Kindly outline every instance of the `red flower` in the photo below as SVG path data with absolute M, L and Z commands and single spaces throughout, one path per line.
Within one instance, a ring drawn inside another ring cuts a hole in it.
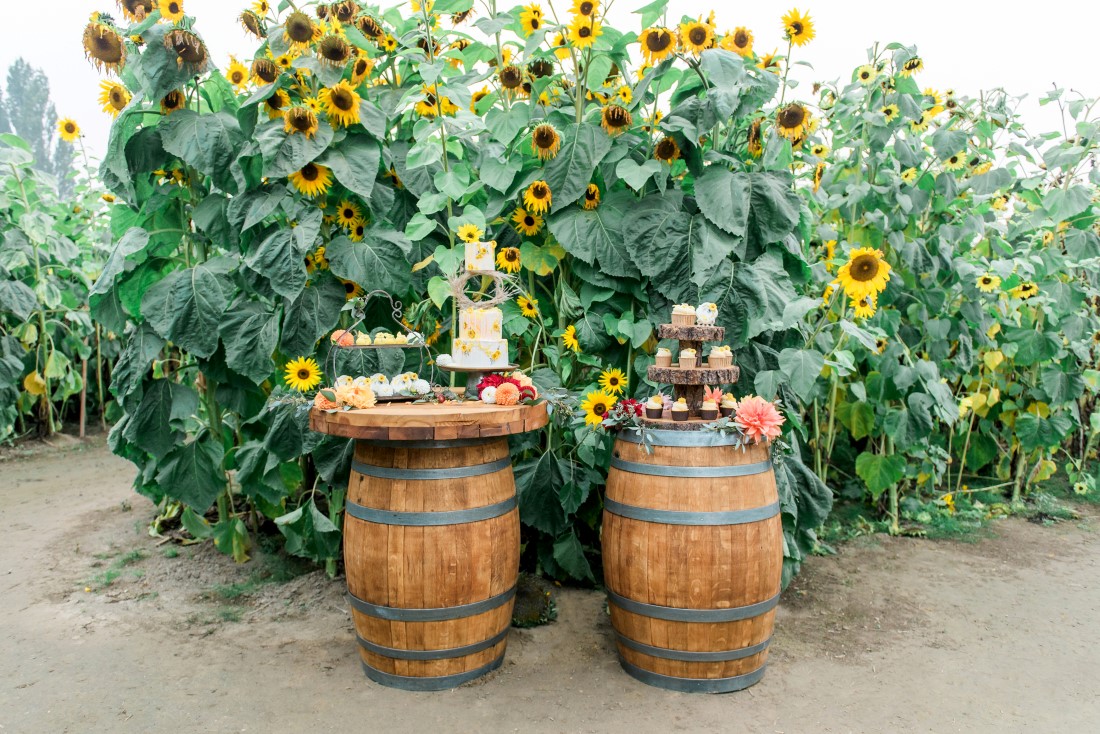
M 488 387 L 498 387 L 503 384 L 508 383 L 515 385 L 518 388 L 522 388 L 518 380 L 498 374 L 487 374 L 477 383 L 477 392 L 479 400 L 484 389 Z
M 619 405 L 624 412 L 631 413 L 636 416 L 642 416 L 645 404 L 635 399 L 624 399 L 619 401 Z

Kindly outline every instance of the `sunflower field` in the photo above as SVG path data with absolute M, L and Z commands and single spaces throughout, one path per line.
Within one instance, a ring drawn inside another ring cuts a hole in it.
M 83 387 L 72 365 L 88 356 L 89 335 L 120 334 L 121 350 L 110 374 L 110 447 L 136 465 L 135 489 L 159 506 L 155 530 L 175 523 L 243 562 L 259 532 L 281 532 L 288 551 L 336 567 L 350 442 L 310 432 L 291 396 L 347 375 L 420 369 L 399 350 L 330 354 L 328 334 L 351 323 L 346 300 L 381 289 L 402 300 L 404 325 L 422 332 L 435 351 L 448 352 L 456 308 L 446 279 L 461 268 L 463 240 L 496 239 L 499 269 L 516 274 L 526 291 L 503 309 L 512 356 L 544 391 L 574 396 L 545 431 L 512 439 L 527 566 L 558 578 L 597 582 L 601 498 L 611 441 L 592 408 L 657 391 L 644 377 L 659 344 L 654 333 L 676 303 L 714 302 L 742 372 L 734 391 L 783 401 L 788 450 L 777 470 L 785 532 L 785 583 L 811 551 L 837 491 L 879 510 L 895 533 L 921 512 L 954 512 L 973 486 L 1000 489 L 1010 508 L 1060 470 L 1084 493 L 1097 491 L 1088 467 L 1100 426 L 1092 410 L 1100 336 L 1095 152 L 1099 126 L 1092 102 L 1055 89 L 1044 102 L 1062 108 L 1065 131 L 1036 137 L 1025 129 L 1004 92 L 973 99 L 918 84 L 924 63 L 914 47 L 873 46 L 848 78 L 802 88 L 787 73 L 813 47 L 814 20 L 796 9 L 755 32 L 714 16 L 673 18 L 662 0 L 637 9 L 638 28 L 614 29 L 598 0 L 506 7 L 469 0 L 419 0 L 387 8 L 359 2 L 254 2 L 239 15 L 256 52 L 217 66 L 183 0 L 119 0 L 117 9 L 92 15 L 81 38 L 87 57 L 104 75 L 102 103 L 115 120 L 98 175 L 109 197 L 109 258 L 95 266 L 95 232 L 17 198 L 25 162 L 12 141 L 5 150 L 4 237 L 25 243 L 28 256 L 0 259 L 0 426 L 24 412 L 54 422 L 57 404 Z M 385 325 L 389 308 L 374 307 L 367 316 Z

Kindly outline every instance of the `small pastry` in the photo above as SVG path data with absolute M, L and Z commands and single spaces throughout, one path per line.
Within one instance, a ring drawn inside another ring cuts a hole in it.
M 711 368 L 729 368 L 732 364 L 732 352 L 729 346 L 719 346 L 713 348 L 710 353 L 708 359 L 708 366 Z
M 683 349 L 679 355 L 679 367 L 682 369 L 693 369 L 696 365 L 697 355 L 695 349 Z
M 376 387 L 376 386 L 389 383 L 389 379 L 385 374 L 381 373 L 376 373 L 369 378 L 370 384 L 372 388 Z
M 711 400 L 704 400 L 701 405 L 700 414 L 702 419 L 710 421 L 717 419 L 719 413 L 718 404 Z
M 394 396 L 394 391 L 391 385 L 387 383 L 380 383 L 378 384 L 373 384 L 372 389 L 377 398 L 386 398 Z
M 335 381 L 333 385 L 336 388 L 344 387 L 353 383 L 353 378 L 348 375 L 340 375 Z
M 437 366 L 442 367 L 440 368 L 447 367 L 453 365 L 453 358 L 451 354 L 447 353 L 444 353 L 437 356 L 436 361 Z
M 737 402 L 733 395 L 727 392 L 719 405 L 719 412 L 722 417 L 728 417 L 734 414 L 737 407 Z
M 370 378 L 363 376 L 358 376 L 352 381 L 352 385 L 359 388 L 367 388 L 371 387 L 371 383 Z
M 697 316 L 695 308 L 689 304 L 681 304 L 673 307 L 671 315 L 672 324 L 676 326 L 691 326 L 695 325 Z
M 392 343 L 404 345 L 408 344 L 408 338 L 404 333 L 398 334 L 394 337 L 394 342 Z
M 718 310 L 716 304 L 707 302 L 702 304 L 696 309 L 697 323 L 701 325 L 714 325 L 718 315 Z
M 679 398 L 672 408 L 672 414 L 673 420 L 682 422 L 688 420 L 689 415 L 689 411 L 685 398 Z
M 356 346 L 368 346 L 372 344 L 371 338 L 369 334 L 364 332 L 360 332 L 356 334 L 355 341 Z
M 658 419 L 662 418 L 664 410 L 664 405 L 660 395 L 655 395 L 648 400 L 645 405 L 646 417 L 650 419 Z
M 670 349 L 662 347 L 657 349 L 655 360 L 655 365 L 660 368 L 671 368 L 672 356 Z

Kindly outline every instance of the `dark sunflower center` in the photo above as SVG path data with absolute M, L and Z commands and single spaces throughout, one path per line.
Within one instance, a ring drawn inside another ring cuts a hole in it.
M 735 32 L 734 39 L 734 43 L 737 47 L 742 48 L 746 47 L 749 42 L 748 34 L 743 30 L 739 30 Z
M 64 127 L 66 133 L 73 133 L 77 130 L 75 124 L 71 122 L 67 122 Z
M 791 35 L 796 37 L 802 35 L 804 28 L 803 24 L 797 21 L 790 24 Z
M 305 368 L 300 368 L 297 373 L 298 380 L 307 380 L 310 376 L 310 371 Z
M 676 153 L 676 146 L 674 141 L 669 138 L 665 138 L 659 142 L 656 151 L 659 158 L 670 158 Z
M 354 101 L 351 94 L 347 91 L 343 89 L 339 89 L 332 92 L 329 97 L 330 103 L 339 110 L 346 112 L 351 110 L 354 105 Z
M 350 219 L 354 218 L 354 214 L 355 214 L 353 210 L 349 208 L 345 208 L 343 211 L 343 217 L 346 219 Z
M 545 126 L 541 126 L 536 129 L 534 138 L 537 146 L 541 148 L 549 148 L 553 146 L 557 135 L 553 129 Z
M 309 110 L 305 108 L 296 108 L 289 114 L 289 120 L 292 127 L 299 132 L 305 132 L 310 130 L 316 125 Z
M 609 385 L 613 386 L 618 386 L 620 381 L 617 377 L 611 376 L 613 377 L 609 377 L 608 381 Z
M 168 9 L 170 13 L 175 14 L 181 12 L 180 6 L 178 2 L 170 2 L 168 5 Z
M 105 29 L 96 35 L 93 42 L 93 48 L 92 52 L 95 57 L 106 63 L 115 63 L 122 59 L 122 45 L 119 39 L 113 33 Z
M 591 201 L 595 200 L 598 195 L 598 190 L 589 189 L 585 192 L 585 196 L 586 200 Z
M 913 70 L 919 67 L 922 62 L 918 59 L 911 59 L 904 64 L 904 68 L 907 70 Z
M 114 108 L 119 109 L 124 108 L 127 103 L 122 89 L 118 87 L 113 87 L 109 95 L 109 101 Z
M 537 199 L 543 199 L 549 197 L 549 189 L 544 185 L 540 184 L 536 184 L 531 190 L 533 197 Z
M 265 59 L 256 59 L 252 65 L 252 73 L 266 83 L 273 83 L 278 76 L 278 68 L 272 61 Z
M 301 169 L 300 173 L 303 179 L 309 182 L 313 182 L 319 179 L 320 175 L 320 171 L 314 163 L 309 163 Z
M 864 70 L 864 71 L 860 73 L 860 77 L 862 80 L 866 80 L 871 77 L 870 76 L 870 72 L 868 70 Z
M 205 62 L 206 58 L 206 51 L 201 41 L 195 36 L 186 32 L 180 31 L 171 37 L 171 45 L 173 50 L 181 60 L 190 64 L 201 64 Z
M 580 4 L 578 11 L 581 14 L 586 16 L 591 14 L 594 9 L 594 3 L 589 1 L 585 1 Z
M 992 283 L 992 279 L 988 276 L 983 276 L 982 281 L 983 285 L 988 285 Z
M 345 23 L 349 22 L 351 20 L 358 8 L 356 6 L 354 2 L 341 2 L 333 7 L 333 11 L 340 22 Z
M 358 237 L 362 237 L 365 231 L 365 227 L 361 224 L 356 226 L 355 233 Z
M 518 260 L 518 252 L 513 248 L 508 248 L 504 254 L 505 261 L 510 263 L 514 262 Z
M 182 93 L 178 91 L 173 91 L 163 99 L 164 106 L 169 109 L 174 109 L 182 105 L 183 99 Z
M 700 26 L 695 26 L 689 32 L 689 38 L 693 45 L 701 45 L 706 41 L 707 35 L 706 29 Z
M 588 39 L 592 34 L 592 29 L 586 26 L 578 29 L 578 37 L 582 39 Z
M 605 120 L 608 125 L 612 127 L 621 127 L 629 124 L 629 113 L 623 108 L 616 106 L 610 106 L 605 111 Z
M 535 221 L 533 217 L 529 214 L 524 216 L 523 222 L 526 227 L 532 227 L 535 225 Z
M 354 68 L 354 74 L 357 76 L 361 76 L 366 74 L 368 70 L 368 62 L 364 59 L 360 59 L 356 61 Z
M 299 43 L 304 43 L 312 40 L 314 29 L 312 23 L 308 17 L 304 13 L 298 12 L 293 12 L 287 19 L 285 28 L 288 37 L 293 41 Z
M 540 22 L 538 18 L 532 18 L 530 22 L 530 26 L 533 30 L 537 30 L 540 26 Z
M 366 36 L 376 38 L 381 36 L 383 32 L 381 28 L 375 20 L 367 15 L 359 19 L 358 24 L 359 30 Z
M 649 51 L 654 52 L 661 52 L 667 49 L 671 45 L 672 39 L 671 34 L 666 30 L 661 30 L 649 33 L 646 39 L 646 46 Z
M 597 415 L 602 416 L 607 413 L 607 406 L 602 403 L 597 403 L 593 408 L 593 412 Z
M 853 279 L 859 282 L 866 282 L 872 280 L 877 274 L 879 270 L 879 261 L 877 257 L 873 255 L 860 255 L 851 262 L 850 273 Z
M 529 70 L 534 77 L 539 78 L 547 76 L 553 73 L 553 64 L 549 61 L 544 59 L 540 59 L 533 62 L 529 65 Z
M 508 89 L 514 89 L 520 86 L 522 82 L 522 73 L 518 67 L 512 66 L 506 66 L 501 72 L 500 77 L 502 85 Z
M 805 121 L 805 109 L 798 105 L 790 105 L 781 110 L 779 117 L 779 122 L 782 127 L 787 128 L 794 128 L 800 126 Z
M 334 36 L 328 36 L 322 42 L 320 46 L 320 53 L 323 58 L 333 62 L 345 62 L 350 55 L 350 46 L 341 38 Z
M 346 293 L 351 293 L 355 291 L 355 285 L 349 281 L 344 284 Z

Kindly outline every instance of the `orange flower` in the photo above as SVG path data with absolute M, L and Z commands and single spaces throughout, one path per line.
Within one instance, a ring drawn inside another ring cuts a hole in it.
M 755 443 L 759 443 L 763 440 L 778 438 L 781 434 L 780 426 L 784 423 L 784 419 L 772 403 L 757 396 L 750 396 L 739 401 L 735 413 L 735 421 L 741 427 L 746 439 L 751 439 Z
M 331 410 L 336 409 L 340 406 L 335 402 L 325 397 L 319 390 L 314 399 L 314 407 L 319 410 Z
M 350 331 L 344 330 L 338 330 L 333 332 L 330 338 L 333 343 L 343 347 L 353 346 L 355 342 L 355 337 Z
M 497 387 L 496 394 L 496 405 L 508 406 L 517 405 L 519 401 L 519 389 L 513 383 L 503 383 Z

